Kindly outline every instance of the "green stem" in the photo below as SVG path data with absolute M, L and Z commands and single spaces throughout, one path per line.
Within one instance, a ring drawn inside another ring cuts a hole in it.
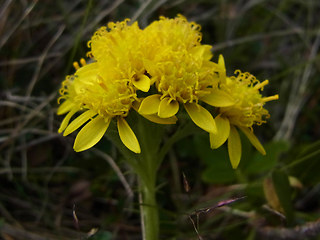
M 154 186 L 150 188 L 150 182 L 149 184 L 145 184 L 145 182 L 141 180 L 139 182 L 140 186 L 141 196 L 140 210 L 143 240 L 156 240 L 158 239 L 159 231 L 159 220 L 157 204 L 156 199 L 156 193 L 155 186 Z

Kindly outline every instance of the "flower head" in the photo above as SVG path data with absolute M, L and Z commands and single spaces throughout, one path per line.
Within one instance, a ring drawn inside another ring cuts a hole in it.
M 145 29 L 147 42 L 153 41 L 154 48 L 147 53 L 146 69 L 151 78 L 151 82 L 154 82 L 158 93 L 147 97 L 142 102 L 139 109 L 139 113 L 144 114 L 156 114 L 161 118 L 166 118 L 174 116 L 178 112 L 180 104 L 183 104 L 192 120 L 200 127 L 209 132 L 215 132 L 216 128 L 214 120 L 211 114 L 197 102 L 203 98 L 211 95 L 215 95 L 220 79 L 225 75 L 225 68 L 220 64 L 215 63 L 211 61 L 212 55 L 210 45 L 201 45 L 201 39 L 200 26 L 193 22 L 189 22 L 180 15 L 174 19 L 162 18 L 158 21 L 151 24 Z M 216 106 L 216 101 L 209 101 L 209 104 Z
M 103 79 L 108 79 L 112 81 L 117 80 L 126 79 L 130 87 L 133 87 L 139 90 L 146 92 L 150 89 L 150 78 L 145 74 L 146 72 L 143 61 L 144 57 L 143 52 L 144 47 L 143 42 L 143 32 L 135 21 L 132 25 L 128 25 L 129 19 L 123 21 L 114 23 L 110 22 L 107 27 L 102 27 L 95 32 L 88 44 L 91 50 L 88 55 L 95 59 L 103 68 L 100 74 Z
M 228 146 L 231 163 L 235 169 L 239 163 L 241 154 L 241 143 L 236 127 L 242 130 L 252 143 L 261 153 L 265 153 L 264 149 L 253 133 L 252 126 L 264 123 L 269 116 L 268 111 L 263 108 L 265 102 L 276 99 L 279 95 L 263 98 L 259 92 L 268 82 L 267 80 L 261 83 L 251 74 L 238 71 L 237 76 L 226 77 L 224 59 L 221 54 L 217 63 L 212 61 L 211 45 L 201 45 L 201 38 L 200 25 L 193 22 L 189 22 L 183 16 L 179 15 L 172 19 L 162 17 L 143 30 L 139 28 L 137 22 L 130 24 L 128 19 L 121 22 L 112 22 L 96 31 L 88 43 L 90 50 L 87 55 L 91 58 L 89 65 L 84 59 L 74 63 L 76 71 L 73 75 L 67 76 L 60 91 L 60 100 L 64 99 L 58 110 L 58 114 L 66 114 L 59 129 L 65 136 L 82 127 L 77 135 L 74 145 L 75 151 L 82 151 L 91 148 L 103 137 L 112 119 L 116 120 L 120 138 L 126 147 L 136 153 L 140 153 L 140 145 L 134 133 L 128 124 L 126 119 L 132 108 L 151 121 L 161 124 L 174 124 L 177 120 L 176 115 L 182 105 L 196 125 L 210 133 L 210 141 L 212 149 L 221 146 L 228 138 Z M 207 109 L 203 107 L 204 103 L 217 108 L 217 115 L 215 119 Z
M 150 79 L 144 74 L 145 70 L 139 58 L 141 54 L 139 44 L 139 40 L 140 30 L 135 22 L 131 27 L 127 25 L 128 21 L 114 23 L 109 23 L 108 28 L 104 27 L 100 28 L 93 36 L 88 45 L 92 48 L 88 55 L 93 59 L 92 63 L 86 65 L 83 59 L 81 68 L 76 62 L 75 66 L 77 70 L 74 75 L 67 77 L 60 92 L 65 101 L 58 109 L 58 114 L 63 114 L 68 113 L 62 122 L 59 132 L 64 132 L 64 135 L 68 135 L 86 123 L 77 136 L 74 145 L 75 151 L 82 151 L 92 147 L 102 138 L 113 118 L 117 120 L 118 131 L 121 139 L 125 146 L 137 153 L 141 152 L 138 140 L 125 119 L 137 98 L 136 90 L 148 91 L 150 87 Z M 83 111 L 83 113 L 77 117 L 69 124 L 72 117 L 77 111 Z
M 235 104 L 225 107 L 220 107 L 218 111 L 218 116 L 215 118 L 218 130 L 217 133 L 210 133 L 210 139 L 211 147 L 215 149 L 219 147 L 228 139 L 228 150 L 231 163 L 234 169 L 238 166 L 241 156 L 241 144 L 239 135 L 236 129 L 236 127 L 242 131 L 253 145 L 260 153 L 265 154 L 264 148 L 254 134 L 252 128 L 254 124 L 260 125 L 266 122 L 266 119 L 270 117 L 268 110 L 264 109 L 264 104 L 269 101 L 278 99 L 278 95 L 267 97 L 263 97 L 260 93 L 263 89 L 264 86 L 268 84 L 268 80 L 261 82 L 248 72 L 243 73 L 239 70 L 236 71 L 237 76 L 228 77 L 225 82 L 220 84 L 220 90 L 225 92 L 234 100 Z

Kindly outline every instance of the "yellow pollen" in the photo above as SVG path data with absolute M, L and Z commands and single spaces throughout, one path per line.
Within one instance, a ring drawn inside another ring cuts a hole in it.
M 86 62 L 84 58 L 81 58 L 80 61 L 81 65 L 84 66 L 86 65 Z
M 260 89 L 267 85 L 268 83 L 269 85 L 269 80 L 266 80 L 260 83 L 255 85 L 254 88 L 255 89 Z
M 76 62 L 73 62 L 73 66 L 77 71 L 80 67 L 78 63 L 79 62 L 74 61 Z
M 279 95 L 277 93 L 276 95 L 262 98 L 263 102 L 268 102 L 274 100 L 278 100 L 279 99 Z

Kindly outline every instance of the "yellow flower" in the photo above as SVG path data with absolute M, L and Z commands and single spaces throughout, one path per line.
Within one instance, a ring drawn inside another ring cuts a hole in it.
M 208 132 L 216 132 L 216 125 L 211 113 L 198 103 L 201 100 L 213 106 L 229 106 L 234 103 L 230 97 L 217 89 L 220 78 L 225 78 L 225 70 L 222 55 L 218 64 L 211 61 L 212 55 L 210 45 L 201 45 L 201 39 L 200 26 L 193 22 L 189 22 L 182 16 L 180 15 L 173 19 L 168 19 L 163 17 L 149 25 L 145 30 L 145 41 L 149 47 L 146 51 L 145 55 L 147 56 L 145 63 L 147 73 L 151 76 L 151 83 L 155 83 L 158 94 L 150 95 L 143 99 L 138 110 L 140 114 L 156 114 L 161 118 L 167 118 L 175 116 L 179 109 L 179 105 L 183 104 L 190 117 L 196 125 Z
M 225 83 L 220 83 L 220 89 L 229 95 L 235 102 L 235 104 L 227 107 L 219 107 L 218 115 L 215 119 L 217 127 L 217 133 L 210 133 L 210 140 L 211 148 L 215 149 L 219 147 L 228 139 L 228 151 L 230 160 L 233 168 L 237 168 L 241 158 L 241 143 L 239 134 L 236 127 L 240 129 L 244 133 L 251 143 L 261 154 L 265 155 L 266 153 L 263 147 L 255 135 L 254 135 L 252 126 L 255 124 L 260 125 L 266 121 L 270 116 L 267 110 L 263 108 L 264 104 L 269 101 L 279 99 L 278 95 L 267 97 L 263 97 L 260 93 L 264 86 L 268 84 L 268 80 L 261 82 L 249 73 L 241 73 L 240 69 L 235 72 L 237 75 L 226 79 Z
M 128 25 L 129 19 L 127 19 L 121 22 L 112 22 L 108 23 L 108 27 L 102 27 L 95 32 L 88 44 L 92 51 L 87 54 L 94 58 L 100 65 L 104 67 L 104 71 L 100 73 L 102 78 L 107 79 L 119 80 L 120 79 L 127 79 L 130 86 L 135 88 L 144 92 L 148 92 L 150 85 L 150 79 L 146 73 L 143 60 L 144 60 L 144 55 L 143 50 L 145 47 L 142 37 L 143 37 L 143 32 L 135 21 L 132 25 Z
M 103 136 L 113 118 L 117 119 L 117 125 L 120 138 L 126 147 L 136 153 L 140 153 L 140 145 L 134 133 L 128 124 L 125 119 L 132 107 L 134 101 L 138 100 L 136 90 L 148 91 L 150 87 L 150 80 L 148 76 L 144 74 L 145 70 L 142 63 L 141 40 L 140 42 L 141 30 L 135 22 L 130 27 L 127 20 L 122 22 L 108 23 L 108 27 L 102 27 L 96 32 L 88 43 L 92 50 L 88 54 L 94 61 L 87 65 L 83 59 L 81 68 L 76 62 L 74 65 L 77 70 L 75 74 L 67 77 L 60 92 L 65 101 L 58 109 L 58 114 L 63 114 L 68 113 L 62 122 L 59 132 L 64 132 L 64 136 L 68 135 L 80 127 L 85 124 L 78 134 L 75 140 L 74 147 L 75 151 L 82 151 L 90 148 L 96 144 Z M 73 115 L 80 110 L 84 112 L 75 118 L 71 123 L 69 123 Z
M 133 88 L 127 87 L 128 79 L 111 80 L 102 78 L 101 74 L 104 70 L 104 66 L 99 64 L 97 61 L 83 66 L 77 69 L 76 73 L 72 76 L 68 76 L 64 82 L 63 87 L 60 92 L 65 100 L 58 109 L 58 115 L 68 113 L 62 122 L 58 132 L 64 132 L 63 135 L 65 136 L 73 132 L 85 124 L 77 135 L 74 144 L 74 151 L 82 151 L 90 148 L 96 144 L 103 136 L 113 118 L 117 118 L 117 125 L 120 137 L 125 146 L 135 153 L 140 153 L 140 146 L 135 135 L 129 126 L 125 119 L 136 98 L 136 94 Z M 70 123 L 70 120 L 78 110 L 84 112 L 75 118 Z

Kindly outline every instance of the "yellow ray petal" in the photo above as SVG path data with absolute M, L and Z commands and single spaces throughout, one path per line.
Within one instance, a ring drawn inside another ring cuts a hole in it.
M 59 133 L 63 132 L 69 123 L 69 122 L 71 118 L 77 111 L 77 109 L 74 109 L 72 110 L 66 115 L 61 124 L 59 129 L 58 130 Z
M 138 112 L 143 115 L 148 115 L 158 113 L 158 111 L 160 103 L 160 95 L 158 94 L 153 95 L 149 96 L 142 100 L 142 101 L 139 108 Z
M 219 54 L 221 55 L 219 55 L 218 64 L 221 70 L 220 69 L 221 77 L 220 75 L 221 79 L 221 80 L 224 84 L 226 81 L 226 74 L 225 63 L 223 55 Z
M 144 92 L 148 92 L 150 88 L 150 83 L 151 81 L 149 77 L 143 74 L 141 75 L 140 75 L 132 81 L 133 85 L 138 89 Z
M 159 124 L 175 124 L 177 120 L 178 120 L 176 116 L 173 116 L 169 118 L 161 118 L 157 115 L 155 114 L 151 114 L 153 115 L 141 115 L 145 118 L 152 122 Z
M 228 138 L 230 133 L 230 124 L 228 119 L 226 118 L 224 118 L 219 115 L 215 119 L 216 124 L 217 128 L 217 133 L 210 133 L 210 145 L 212 149 L 216 149 L 220 147 Z
M 63 134 L 63 136 L 67 136 L 68 135 L 76 130 L 96 114 L 95 112 L 91 110 L 87 110 L 87 111 L 83 113 L 72 121 L 65 130 Z
M 171 100 L 169 99 L 171 98 L 166 98 L 162 99 L 159 106 L 158 115 L 161 118 L 168 118 L 173 116 L 178 112 L 179 108 L 179 104 L 177 101 Z
M 238 167 L 241 157 L 241 142 L 239 134 L 235 127 L 231 125 L 229 138 L 228 139 L 228 151 L 231 164 L 234 169 L 235 169 Z
M 132 151 L 136 153 L 140 153 L 141 151 L 139 143 L 134 133 L 126 121 L 126 120 L 120 117 L 119 116 L 117 123 L 119 135 L 121 140 L 126 147 Z
M 70 111 L 74 106 L 74 104 L 69 100 L 64 101 L 60 106 L 59 106 L 57 111 L 57 115 L 62 115 Z
M 215 133 L 217 132 L 217 128 L 215 122 L 215 121 L 209 111 L 207 110 L 203 107 L 198 104 L 194 103 L 187 103 L 184 105 L 187 112 L 194 123 L 201 128 L 210 133 Z
M 111 118 L 106 119 L 100 116 L 98 116 L 92 120 L 83 127 L 77 135 L 76 139 L 75 140 L 73 148 L 77 152 L 83 151 L 88 149 L 95 145 L 103 136 L 105 133 L 110 123 L 111 119 Z
M 248 128 L 243 127 L 239 127 L 242 132 L 244 133 L 251 143 L 262 155 L 266 155 L 266 152 L 264 148 L 258 139 L 253 132 L 254 131 L 252 131 Z
M 226 107 L 231 106 L 235 104 L 235 102 L 230 95 L 223 91 L 218 89 L 213 89 L 210 94 L 203 97 L 200 100 L 212 106 L 219 107 Z
M 193 47 L 189 52 L 197 58 L 207 60 L 211 59 L 213 54 L 212 55 L 211 50 L 212 46 L 210 45 L 201 45 Z

